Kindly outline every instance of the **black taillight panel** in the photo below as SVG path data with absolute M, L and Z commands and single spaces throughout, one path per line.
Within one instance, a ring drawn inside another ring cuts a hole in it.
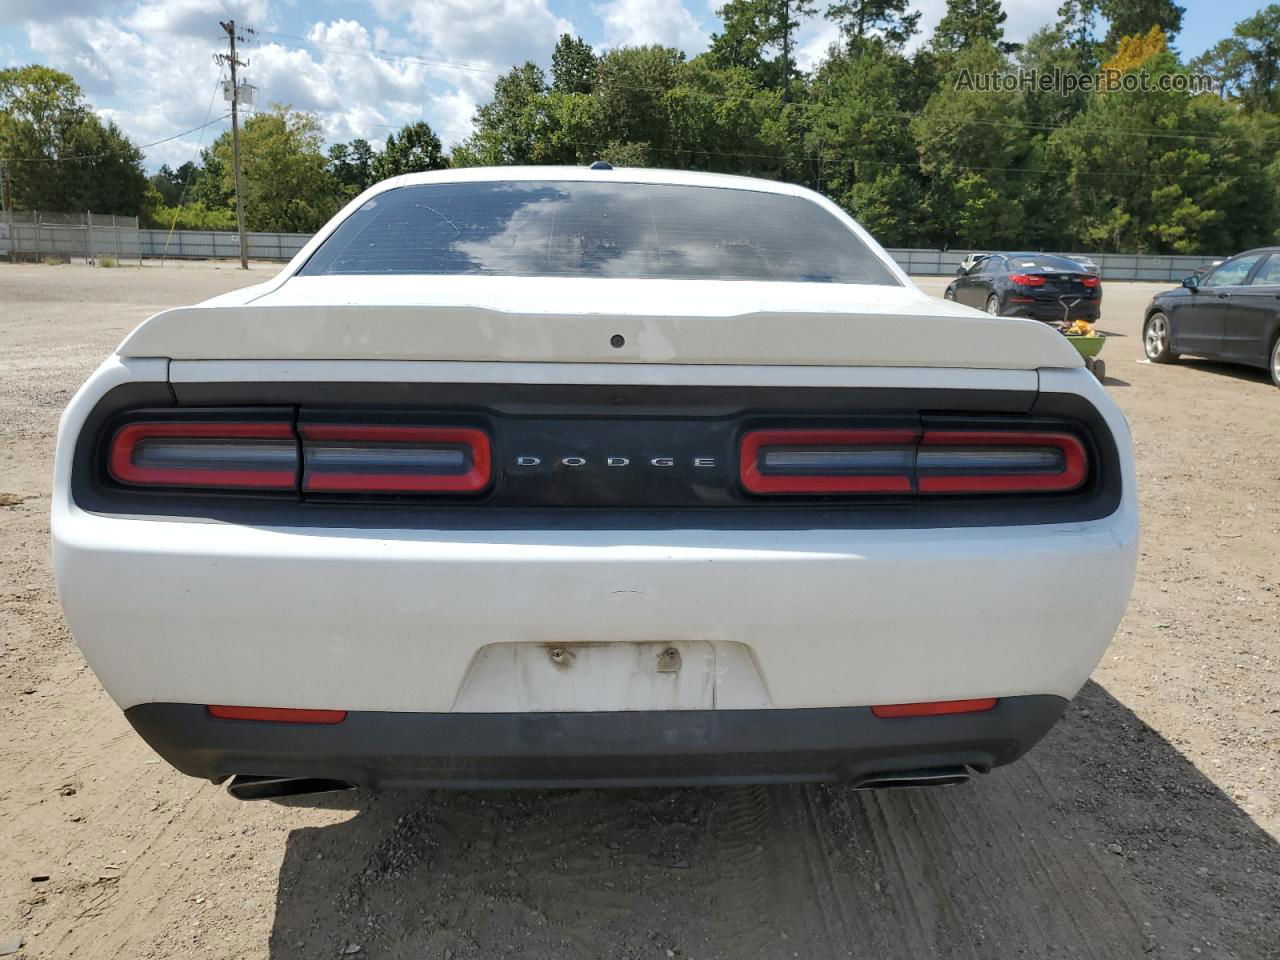
M 110 394 L 90 418 L 77 448 L 72 491 L 82 506 L 109 512 L 309 525 L 370 523 L 443 528 L 667 527 L 914 527 L 1055 522 L 1105 516 L 1119 504 L 1118 459 L 1104 421 L 1088 401 L 1068 394 L 1028 399 L 977 392 L 682 388 L 655 392 L 597 387 L 547 389 L 545 396 L 523 385 L 487 385 L 488 404 L 475 402 L 478 385 L 412 385 L 324 385 L 325 404 L 311 399 L 321 389 L 301 384 L 296 405 L 282 404 L 291 385 L 202 384 L 200 404 L 133 405 L 134 390 Z M 230 404 L 235 395 L 268 403 Z M 417 390 L 435 403 L 413 404 Z

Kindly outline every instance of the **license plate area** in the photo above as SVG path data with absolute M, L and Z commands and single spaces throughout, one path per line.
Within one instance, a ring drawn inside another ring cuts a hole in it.
M 481 648 L 466 676 L 453 709 L 459 712 L 552 712 L 713 709 L 716 705 L 717 653 L 715 645 L 707 641 L 639 642 L 500 643 Z

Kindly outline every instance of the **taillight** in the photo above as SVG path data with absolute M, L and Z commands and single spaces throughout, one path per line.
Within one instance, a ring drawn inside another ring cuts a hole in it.
M 1088 475 L 1088 457 L 1083 443 L 1072 433 L 1052 431 L 913 429 L 818 430 L 812 429 L 772 429 L 751 431 L 743 436 L 739 457 L 741 485 L 752 494 L 973 494 L 1070 492 L 1083 485 Z
M 1072 434 L 1043 432 L 925 430 L 917 454 L 916 469 L 920 493 L 967 493 L 1066 492 L 1082 486 L 1087 474 L 1087 457 L 1082 442 Z
M 1100 284 L 1100 278 L 1095 275 L 1088 275 L 1081 278 L 1080 283 L 1087 288 L 1097 288 Z
M 449 428 L 352 424 L 303 424 L 298 427 L 303 443 L 303 492 L 476 493 L 490 485 L 491 457 L 489 437 L 482 429 L 455 427 Z
M 295 422 L 292 410 L 259 409 L 236 412 L 191 412 L 191 420 L 180 419 L 181 413 L 150 418 L 144 413 L 114 430 L 108 443 L 106 470 L 114 482 L 132 487 L 307 493 L 472 494 L 486 490 L 491 480 L 491 448 L 488 434 L 480 428 L 455 426 L 427 426 L 381 423 Z
M 201 422 L 155 421 L 133 422 L 120 427 L 111 439 L 108 457 L 108 472 L 119 483 L 134 486 L 292 490 L 297 485 L 298 451 L 292 425 L 287 419 L 237 422 Z
M 812 430 L 752 430 L 743 439 L 740 455 L 740 472 L 742 485 L 751 493 L 910 493 L 914 444 L 920 431 L 908 429 Z
M 1011 274 L 1009 277 L 1010 282 L 1020 286 L 1029 287 L 1036 287 L 1043 286 L 1046 282 L 1045 277 L 1038 275 L 1018 273 L 1020 274 Z

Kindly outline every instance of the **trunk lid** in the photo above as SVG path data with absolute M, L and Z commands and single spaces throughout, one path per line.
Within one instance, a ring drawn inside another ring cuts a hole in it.
M 199 305 L 164 311 L 141 324 L 119 347 L 120 356 L 200 360 L 409 360 L 950 367 L 1008 369 L 1081 366 L 1080 356 L 1056 332 L 1034 321 L 995 317 L 923 294 L 916 287 L 730 281 L 436 276 L 295 277 L 275 286 L 252 288 Z

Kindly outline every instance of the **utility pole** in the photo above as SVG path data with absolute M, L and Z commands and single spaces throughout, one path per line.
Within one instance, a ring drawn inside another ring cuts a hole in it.
M 229 53 L 215 55 L 215 60 L 221 64 L 228 65 L 230 71 L 232 138 L 233 161 L 237 219 L 241 268 L 247 270 L 247 243 L 246 239 L 239 143 L 238 110 L 239 88 L 237 77 L 237 67 L 248 66 L 247 62 L 239 61 L 236 54 L 236 42 L 245 38 L 237 36 L 234 20 L 219 22 L 229 39 Z

